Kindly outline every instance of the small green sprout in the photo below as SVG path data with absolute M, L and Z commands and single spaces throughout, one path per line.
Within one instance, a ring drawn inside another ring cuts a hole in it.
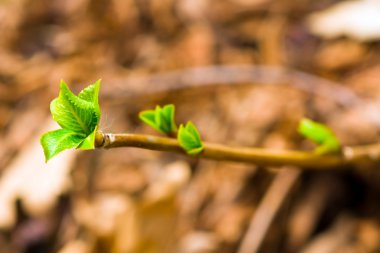
M 332 130 L 325 125 L 316 122 L 306 118 L 303 118 L 300 122 L 298 128 L 298 132 L 305 137 L 309 139 L 319 145 L 314 151 L 318 154 L 322 154 L 338 152 L 341 148 L 340 142 Z
M 100 118 L 100 109 L 98 101 L 98 98 L 100 86 L 100 79 L 93 84 L 90 85 L 81 91 L 77 96 L 72 93 L 65 82 L 61 80 L 60 87 L 60 92 L 58 97 L 51 102 L 50 106 L 50 110 L 54 120 L 61 126 L 61 129 L 48 132 L 42 135 L 40 141 L 44 151 L 46 161 L 50 160 L 54 156 L 67 149 L 75 148 L 82 149 L 94 149 L 95 136 Z
M 155 110 L 147 110 L 140 112 L 139 117 L 143 122 L 150 126 L 157 131 L 162 133 L 164 134 L 171 135 L 176 133 L 177 131 L 177 126 L 176 126 L 174 118 L 175 108 L 173 104 L 168 104 L 170 105 L 165 105 L 164 107 L 156 106 Z
M 193 123 L 189 121 L 184 127 L 181 123 L 179 128 L 178 135 L 178 140 L 180 145 L 187 153 L 191 155 L 195 155 L 201 153 L 204 148 L 203 144 L 200 137 L 199 133 L 197 129 Z

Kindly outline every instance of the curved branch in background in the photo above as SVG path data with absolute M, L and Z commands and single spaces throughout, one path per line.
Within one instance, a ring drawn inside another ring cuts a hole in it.
M 122 78 L 107 80 L 108 85 L 104 87 L 102 92 L 105 99 L 109 99 L 127 102 L 129 97 L 130 98 L 165 92 L 181 90 L 188 88 L 202 87 L 218 85 L 240 85 L 250 83 L 265 85 L 288 85 L 304 91 L 308 93 L 313 94 L 330 99 L 343 107 L 349 107 L 364 102 L 354 92 L 340 84 L 317 76 L 300 71 L 279 66 L 261 65 L 226 65 L 220 66 L 212 65 L 203 67 L 189 68 L 165 73 L 153 74 L 145 76 L 130 76 L 126 78 Z

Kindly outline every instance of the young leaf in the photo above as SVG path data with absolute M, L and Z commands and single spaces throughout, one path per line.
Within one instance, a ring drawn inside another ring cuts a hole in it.
M 90 85 L 82 90 L 78 95 L 78 97 L 89 102 L 93 104 L 95 108 L 95 112 L 99 114 L 99 119 L 100 117 L 100 109 L 98 101 L 99 92 L 100 88 L 100 82 L 101 80 L 100 79 L 95 82 L 95 83 Z
M 87 101 L 76 96 L 72 93 L 65 82 L 61 80 L 59 97 L 51 102 L 51 112 L 55 121 L 64 129 L 68 129 L 79 134 L 88 135 L 91 133 L 96 126 L 99 120 L 100 116 L 95 108 L 95 104 Z
M 177 136 L 180 145 L 188 154 L 193 155 L 199 154 L 204 148 L 203 144 L 202 142 L 198 131 L 192 122 L 187 122 L 186 126 L 180 125 L 180 127 L 178 131 L 178 138 Z
M 175 109 L 174 105 L 170 104 L 169 105 L 165 105 L 162 109 L 160 106 L 156 106 L 155 110 L 148 110 L 140 112 L 139 117 L 143 122 L 150 126 L 157 131 L 158 131 L 164 134 L 172 134 L 176 132 L 177 131 L 177 127 L 174 120 L 174 113 Z
M 175 108 L 173 104 L 169 104 L 169 105 L 164 106 L 161 111 L 162 118 L 166 119 L 164 120 L 167 125 L 167 128 L 170 133 L 174 133 L 177 131 L 177 127 L 175 123 L 174 117 L 175 113 Z
M 66 149 L 76 148 L 83 141 L 83 137 L 82 136 L 78 136 L 75 132 L 65 129 L 60 129 L 54 131 L 48 132 L 42 135 L 41 140 L 40 139 L 44 152 L 46 161 L 50 160 L 51 158 Z
M 77 148 L 83 150 L 85 150 L 94 149 L 95 137 L 97 130 L 97 126 L 91 134 L 90 134 L 85 138 L 83 140 Z
M 141 120 L 145 123 L 153 128 L 158 131 L 161 131 L 157 128 L 159 127 L 156 125 L 155 115 L 156 115 L 154 110 L 146 110 L 139 113 L 139 115 L 140 120 Z
M 100 86 L 100 79 L 98 81 L 82 90 L 77 97 L 72 93 L 65 82 L 61 80 L 60 87 L 60 92 L 58 97 L 51 102 L 50 108 L 53 118 L 62 128 L 58 130 L 46 133 L 41 138 L 41 144 L 44 150 L 46 161 L 66 149 L 72 148 L 89 149 L 94 149 L 95 135 L 100 118 L 100 109 L 98 101 L 98 97 Z
M 335 152 L 339 151 L 341 146 L 339 141 L 331 129 L 324 125 L 316 122 L 309 119 L 304 118 L 299 122 L 298 132 L 302 135 L 319 145 L 316 149 L 315 152 L 319 154 L 323 154 Z

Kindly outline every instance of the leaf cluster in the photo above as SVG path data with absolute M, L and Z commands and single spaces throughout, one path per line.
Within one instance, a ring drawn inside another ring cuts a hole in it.
M 150 126 L 157 131 L 161 133 L 169 135 L 174 134 L 177 132 L 177 127 L 174 120 L 175 108 L 173 104 L 168 104 L 170 105 L 165 105 L 164 107 L 160 107 L 158 104 L 155 109 L 156 110 L 147 110 L 140 112 L 139 117 L 143 122 Z
M 61 126 L 61 129 L 48 132 L 42 135 L 40 141 L 44 151 L 46 161 L 50 160 L 53 157 L 64 150 L 73 148 L 84 149 L 94 149 L 95 135 L 100 118 L 100 109 L 98 99 L 100 84 L 100 80 L 98 80 L 81 91 L 77 96 L 73 94 L 65 82 L 61 80 L 59 96 L 50 103 L 50 110 L 54 120 Z
M 316 153 L 319 154 L 333 153 L 338 151 L 341 149 L 341 145 L 338 139 L 331 129 L 325 125 L 311 120 L 304 117 L 300 122 L 298 128 L 298 132 L 305 137 L 309 139 L 318 145 L 318 146 L 315 150 Z
M 204 148 L 203 144 L 200 137 L 199 133 L 197 129 L 193 123 L 189 121 L 185 126 L 181 124 L 178 133 L 178 140 L 180 145 L 188 154 L 193 155 L 199 154 Z
M 184 127 L 181 123 L 177 134 L 177 128 L 174 117 L 175 115 L 175 108 L 173 104 L 169 104 L 162 107 L 156 106 L 155 110 L 147 110 L 143 111 L 139 114 L 139 118 L 145 123 L 150 126 L 157 131 L 167 135 L 171 136 L 176 134 L 180 145 L 188 154 L 193 155 L 199 154 L 204 148 L 198 131 L 193 123 L 188 121 Z

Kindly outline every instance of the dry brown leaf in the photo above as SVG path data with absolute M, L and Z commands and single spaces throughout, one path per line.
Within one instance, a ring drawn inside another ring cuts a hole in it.
M 320 12 L 314 13 L 309 17 L 309 28 L 314 33 L 325 38 L 333 38 L 345 35 L 361 41 L 368 41 L 380 39 L 380 2 L 373 0 L 358 0 L 354 1 L 343 1 L 327 9 Z
M 111 194 L 105 193 L 103 194 L 98 194 L 92 202 L 85 200 L 78 200 L 75 205 L 74 212 L 74 216 L 80 223 L 100 237 L 108 237 L 114 235 L 116 228 L 118 225 L 118 216 L 119 216 L 127 212 L 133 211 L 135 207 L 132 201 L 128 197 L 121 194 Z
M 355 41 L 349 40 L 340 40 L 333 42 L 329 43 L 323 46 L 317 54 L 315 54 L 315 60 L 318 66 L 330 70 L 338 70 L 354 66 L 364 60 L 364 58 L 367 52 L 367 48 L 362 44 Z
M 71 241 L 65 244 L 63 248 L 58 251 L 58 253 L 89 253 L 91 252 L 87 243 L 79 240 L 74 240 L 76 241 Z
M 9 228 L 13 226 L 16 221 L 15 204 L 16 199 L 20 199 L 23 206 L 29 214 L 38 216 L 44 214 L 54 206 L 58 197 L 69 189 L 70 183 L 68 174 L 73 164 L 76 155 L 75 151 L 66 151 L 61 154 L 47 163 L 45 161 L 43 151 L 39 141 L 41 135 L 36 135 L 20 152 L 17 156 L 5 170 L 0 180 L 0 228 Z M 49 120 L 44 123 L 43 132 L 56 128 L 57 124 Z
M 213 234 L 208 232 L 195 231 L 188 234 L 183 237 L 179 244 L 179 252 L 188 253 L 210 253 L 217 252 L 218 247 L 220 242 L 219 242 L 217 237 Z

